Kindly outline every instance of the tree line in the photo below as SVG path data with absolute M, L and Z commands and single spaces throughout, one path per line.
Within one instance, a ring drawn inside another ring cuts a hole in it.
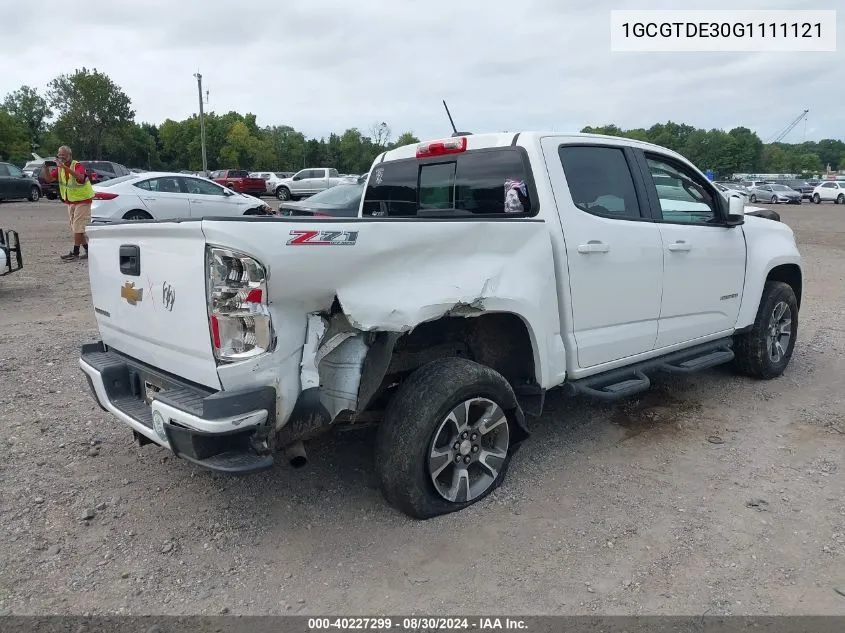
M 43 156 L 53 156 L 60 145 L 68 144 L 78 158 L 111 160 L 132 167 L 153 170 L 202 170 L 202 162 L 199 115 L 179 121 L 169 119 L 159 124 L 136 121 L 130 97 L 104 73 L 85 67 L 52 79 L 44 93 L 26 85 L 8 94 L 0 104 L 0 159 L 22 164 L 29 160 L 33 151 Z M 287 125 L 259 126 L 253 113 L 205 113 L 206 150 L 208 169 L 240 168 L 256 171 L 295 171 L 307 166 L 324 165 L 336 167 L 341 173 L 364 173 L 377 155 L 385 149 L 419 141 L 409 130 L 394 139 L 389 125 L 383 122 L 373 124 L 364 131 L 354 128 L 319 139 L 309 137 Z M 832 139 L 797 144 L 764 143 L 756 133 L 743 126 L 726 132 L 718 129 L 705 130 L 669 121 L 648 128 L 622 129 L 614 125 L 584 128 L 580 131 L 613 135 L 653 142 L 679 152 L 702 169 L 710 169 L 723 178 L 739 172 L 814 174 L 845 168 L 845 141 Z
M 582 132 L 620 136 L 649 142 L 666 147 L 683 155 L 701 169 L 714 171 L 718 178 L 726 178 L 735 173 L 792 173 L 808 176 L 825 173 L 829 165 L 831 170 L 845 169 L 845 142 L 837 139 L 826 139 L 816 142 L 812 141 L 795 144 L 781 143 L 764 143 L 755 132 L 745 127 L 737 127 L 727 132 L 719 129 L 706 130 L 671 122 L 656 124 L 649 128 L 622 129 L 614 125 L 582 128 Z
M 7 95 L 0 105 L 0 159 L 22 164 L 29 160 L 33 151 L 42 156 L 53 156 L 60 145 L 69 144 L 77 158 L 111 160 L 126 166 L 150 170 L 202 170 L 202 159 L 199 115 L 179 121 L 169 119 L 158 125 L 136 121 L 130 97 L 104 73 L 84 68 L 52 79 L 44 94 L 27 85 Z M 309 138 L 290 126 L 282 125 L 259 127 L 255 114 L 231 112 L 219 114 L 212 111 L 204 115 L 208 170 L 236 168 L 258 171 L 295 171 L 308 166 L 333 166 L 343 173 L 362 173 L 367 171 L 375 157 L 385 149 L 419 141 L 410 131 L 393 138 L 389 124 L 382 122 L 372 124 L 366 132 L 355 128 L 322 139 Z

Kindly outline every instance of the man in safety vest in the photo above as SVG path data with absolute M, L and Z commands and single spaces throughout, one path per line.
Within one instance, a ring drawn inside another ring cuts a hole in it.
M 88 258 L 88 247 L 85 230 L 91 219 L 91 203 L 95 194 L 89 177 L 84 166 L 72 158 L 71 148 L 62 145 L 57 152 L 57 168 L 49 169 L 45 166 L 43 175 L 46 182 L 58 182 L 59 196 L 67 205 L 71 229 L 74 237 L 74 245 L 71 252 L 59 257 L 64 261 L 71 261 Z M 80 255 L 80 247 L 84 248 L 84 254 Z

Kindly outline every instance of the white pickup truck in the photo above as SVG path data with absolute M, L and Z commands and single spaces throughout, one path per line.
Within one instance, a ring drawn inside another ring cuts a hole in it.
M 187 460 L 218 471 L 243 472 L 269 467 L 280 452 L 295 466 L 306 462 L 303 442 L 337 425 L 378 422 L 376 465 L 385 499 L 411 517 L 426 518 L 458 510 L 480 500 L 501 483 L 514 452 L 528 436 L 526 415 L 540 415 L 546 391 L 555 388 L 608 401 L 646 391 L 655 372 L 689 374 L 732 361 L 738 371 L 764 380 L 782 375 L 793 353 L 804 280 L 793 231 L 783 223 L 744 212 L 740 199 L 723 197 L 700 171 L 675 152 L 639 141 L 603 136 L 525 132 L 462 136 L 396 148 L 380 155 L 371 167 L 358 218 L 251 217 L 122 223 L 90 228 L 90 281 L 101 341 L 83 346 L 80 364 L 101 407 L 130 427 L 140 443 L 156 443 Z
M 289 178 L 273 179 L 270 186 L 278 199 L 284 201 L 295 200 L 315 194 L 342 183 L 355 181 L 354 177 L 340 176 L 336 168 L 309 168 L 301 170 Z

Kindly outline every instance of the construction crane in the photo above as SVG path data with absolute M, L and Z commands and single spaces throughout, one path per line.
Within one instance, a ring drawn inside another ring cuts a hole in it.
M 769 142 L 774 143 L 780 142 L 789 132 L 793 130 L 796 125 L 802 120 L 806 120 L 809 110 L 805 109 L 802 113 L 791 122 L 782 130 L 772 138 Z

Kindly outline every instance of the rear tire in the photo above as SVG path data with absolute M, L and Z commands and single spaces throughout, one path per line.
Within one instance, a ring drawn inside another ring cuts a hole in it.
M 796 296 L 791 286 L 783 282 L 766 281 L 754 324 L 749 332 L 734 336 L 735 366 L 740 373 L 760 379 L 773 379 L 783 374 L 792 356 L 798 331 L 798 308 Z
M 32 202 L 38 202 L 41 196 L 40 188 L 33 186 L 30 190 L 28 200 Z
M 754 194 L 752 194 L 749 199 L 749 202 L 754 203 L 756 203 L 757 199 L 756 195 Z
M 517 401 L 512 388 L 502 375 L 488 367 L 463 358 L 448 357 L 433 361 L 416 370 L 399 388 L 389 403 L 377 435 L 376 466 L 383 495 L 390 504 L 412 518 L 425 519 L 461 510 L 481 500 L 502 483 L 518 440 Z
M 128 220 L 146 220 L 153 219 L 151 215 L 145 211 L 139 210 L 133 210 L 126 213 L 123 217 L 123 219 Z

